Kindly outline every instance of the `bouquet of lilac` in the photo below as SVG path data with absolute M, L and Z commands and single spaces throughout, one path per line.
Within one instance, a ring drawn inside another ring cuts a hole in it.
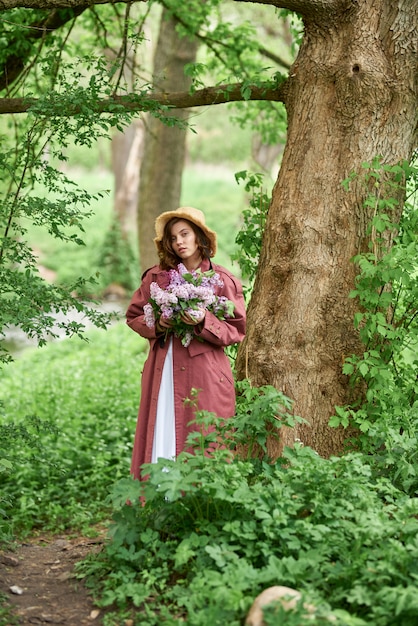
M 234 303 L 223 296 L 215 296 L 215 288 L 224 284 L 218 273 L 212 270 L 204 272 L 200 270 L 188 271 L 184 265 L 180 263 L 177 270 L 169 269 L 169 284 L 164 290 L 154 281 L 150 286 L 150 302 L 144 306 L 145 321 L 147 326 L 153 328 L 157 320 L 161 316 L 172 323 L 171 329 L 185 347 L 189 345 L 194 336 L 192 328 L 181 319 L 183 312 L 193 316 L 194 312 L 204 309 L 213 313 L 217 318 L 222 320 L 233 317 Z

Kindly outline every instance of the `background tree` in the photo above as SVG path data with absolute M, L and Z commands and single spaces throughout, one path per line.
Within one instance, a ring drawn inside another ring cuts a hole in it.
M 186 145 L 186 124 L 189 113 L 187 109 L 174 109 L 167 115 L 178 121 L 171 126 L 151 116 L 147 119 L 145 127 L 144 153 L 141 163 L 137 220 L 140 261 L 142 272 L 158 261 L 153 240 L 155 233 L 155 218 L 164 210 L 175 210 L 180 205 L 181 182 L 185 159 Z M 164 8 L 161 15 L 158 41 L 155 49 L 153 87 L 158 92 L 170 92 L 178 90 L 186 91 L 190 87 L 190 82 L 185 73 L 185 65 L 195 62 L 197 49 L 197 39 L 179 36 L 177 31 L 179 22 Z M 178 120 L 184 123 L 179 126 Z

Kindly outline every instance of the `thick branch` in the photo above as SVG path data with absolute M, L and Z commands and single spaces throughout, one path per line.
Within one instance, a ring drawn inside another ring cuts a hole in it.
M 0 10 L 7 10 L 15 8 L 42 9 L 51 9 L 70 8 L 77 9 L 81 8 L 85 9 L 93 5 L 121 3 L 144 2 L 148 0 L 87 0 L 89 1 L 83 0 L 0 0 Z
M 346 9 L 356 4 L 356 0 L 233 0 L 236 2 L 243 2 L 268 5 L 291 10 L 303 15 L 327 14 Z M 21 7 L 31 9 L 47 9 L 70 8 L 76 9 L 81 7 L 85 8 L 94 5 L 118 3 L 126 3 L 145 2 L 149 0 L 41 0 L 0 0 L 0 11 Z
M 119 3 L 145 2 L 148 0 L 89 0 L 87 3 L 86 0 L 0 0 L 0 10 L 6 10 L 19 7 L 21 8 L 38 9 L 77 8 L 81 6 L 86 7 L 94 5 Z M 337 0 L 234 0 L 238 2 L 249 2 L 249 3 L 270 5 L 291 10 L 303 12 L 307 8 L 317 6 L 326 9 L 342 3 Z
M 144 97 L 133 96 L 116 96 L 112 98 L 97 101 L 96 106 L 89 104 L 92 112 L 100 113 L 115 112 L 116 105 L 130 112 L 151 110 L 153 103 L 179 109 L 188 108 L 248 100 L 254 101 L 258 100 L 284 102 L 285 90 L 285 82 L 276 87 L 272 87 L 270 83 L 264 87 L 259 85 L 250 87 L 251 93 L 247 94 L 248 85 L 245 86 L 246 94 L 245 99 L 242 93 L 243 87 L 242 83 L 205 88 L 192 93 L 184 92 L 156 94 L 151 93 Z M 27 112 L 30 108 L 37 105 L 38 100 L 34 98 L 2 98 L 0 102 L 0 114 L 14 114 Z M 81 107 L 77 105 L 64 110 L 61 101 L 57 101 L 57 106 L 55 110 L 47 115 L 71 116 L 81 113 Z
M 245 2 L 255 4 L 259 4 L 270 5 L 296 12 L 303 16 L 310 15 L 321 15 L 333 13 L 343 10 L 357 3 L 356 0 L 233 0 L 236 2 Z

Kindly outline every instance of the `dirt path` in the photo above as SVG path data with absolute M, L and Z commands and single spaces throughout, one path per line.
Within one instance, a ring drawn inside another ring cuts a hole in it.
M 83 559 L 88 553 L 100 551 L 102 539 L 77 538 L 73 539 L 66 536 L 56 536 L 52 537 L 40 537 L 18 545 L 14 552 L 0 552 L 0 593 L 7 595 L 20 625 L 33 625 L 58 624 L 68 626 L 98 626 L 102 623 L 100 611 L 95 607 L 82 583 L 74 577 L 74 564 Z

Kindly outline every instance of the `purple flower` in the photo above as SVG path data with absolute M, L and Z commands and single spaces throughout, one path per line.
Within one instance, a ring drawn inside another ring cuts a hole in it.
M 203 272 L 199 270 L 189 271 L 181 262 L 176 270 L 171 268 L 168 273 L 168 285 L 164 290 L 155 282 L 150 284 L 150 301 L 144 308 L 145 319 L 147 326 L 154 326 L 155 320 L 161 316 L 173 324 L 172 329 L 175 335 L 180 338 L 183 346 L 188 347 L 194 336 L 193 329 L 181 319 L 182 312 L 186 311 L 193 315 L 197 310 L 206 309 L 222 320 L 233 316 L 234 304 L 223 296 L 217 296 L 216 292 L 218 288 L 223 286 L 223 282 L 218 274 L 213 271 Z
M 144 307 L 145 322 L 148 327 L 153 328 L 155 324 L 155 319 L 154 312 L 153 308 L 151 304 L 146 304 Z
M 190 344 L 193 338 L 193 334 L 190 330 L 186 330 L 184 334 L 181 339 L 181 342 L 184 347 L 188 347 Z
M 161 316 L 166 320 L 172 319 L 174 312 L 174 311 L 173 307 L 162 305 L 161 308 Z

